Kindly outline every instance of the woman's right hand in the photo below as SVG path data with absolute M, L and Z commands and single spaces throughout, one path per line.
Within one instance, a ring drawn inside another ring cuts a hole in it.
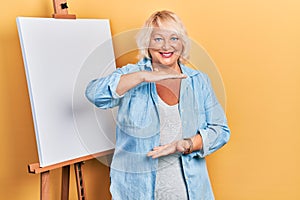
M 187 77 L 186 75 L 181 73 L 182 74 L 174 73 L 170 73 L 163 71 L 153 70 L 155 71 L 143 71 L 139 72 L 142 73 L 143 82 L 156 82 L 167 79 L 183 79 Z

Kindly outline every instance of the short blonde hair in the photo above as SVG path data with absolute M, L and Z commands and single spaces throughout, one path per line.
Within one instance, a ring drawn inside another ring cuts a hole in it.
M 182 62 L 187 61 L 189 57 L 190 45 L 190 41 L 187 34 L 186 30 L 182 22 L 178 16 L 174 13 L 170 11 L 162 10 L 164 11 L 158 11 L 152 14 L 145 23 L 141 29 L 137 34 L 136 39 L 137 45 L 139 49 L 139 57 L 142 58 L 147 57 L 145 58 L 150 58 L 149 52 L 148 50 L 150 42 L 152 32 L 154 28 L 162 28 L 174 31 L 177 33 L 179 37 L 182 41 L 183 48 L 182 52 L 180 56 L 180 61 Z

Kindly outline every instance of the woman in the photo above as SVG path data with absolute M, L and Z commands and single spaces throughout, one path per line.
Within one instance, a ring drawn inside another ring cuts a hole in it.
M 136 64 L 130 64 L 118 69 L 109 76 L 92 81 L 88 86 L 86 92 L 87 98 L 98 107 L 105 109 L 119 106 L 116 130 L 116 145 L 110 172 L 111 180 L 110 191 L 114 200 L 151 200 L 155 199 L 168 200 L 180 199 L 199 200 L 210 200 L 214 198 L 206 166 L 205 157 L 217 150 L 228 142 L 230 134 L 225 115 L 213 92 L 209 79 L 205 74 L 187 67 L 182 63 L 188 58 L 189 50 L 189 41 L 184 27 L 178 16 L 169 11 L 161 11 L 153 14 L 146 22 L 137 37 L 137 43 L 140 50 L 141 60 Z

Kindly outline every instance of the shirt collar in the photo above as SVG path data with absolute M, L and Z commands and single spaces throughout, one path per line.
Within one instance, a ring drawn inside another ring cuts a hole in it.
M 141 65 L 145 67 L 145 69 L 151 70 L 152 71 L 153 70 L 152 66 L 151 59 L 145 57 L 141 59 L 138 63 L 138 65 Z

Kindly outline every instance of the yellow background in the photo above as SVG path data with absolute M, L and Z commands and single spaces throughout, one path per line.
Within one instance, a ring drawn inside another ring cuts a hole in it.
M 147 17 L 156 10 L 167 9 L 174 11 L 179 15 L 187 27 L 190 37 L 204 47 L 218 66 L 226 89 L 227 101 L 226 111 L 232 134 L 229 144 L 219 151 L 207 158 L 212 183 L 217 200 L 300 200 L 300 155 L 300 121 L 300 5 L 300 0 L 222 0 L 218 1 L 186 0 L 161 1 L 153 0 L 104 1 L 100 0 L 69 0 L 69 13 L 76 14 L 78 18 L 110 18 L 112 35 L 135 28 L 139 28 Z M 27 164 L 38 162 L 38 159 L 28 94 L 22 58 L 15 20 L 17 16 L 50 17 L 53 12 L 52 0 L 25 0 L 23 1 L 2 1 L 0 17 L 0 160 L 0 198 L 10 200 L 30 200 L 39 198 L 39 175 L 27 174 Z M 98 199 L 109 199 L 109 183 L 108 168 L 101 164 L 95 159 L 84 164 L 87 191 L 89 200 Z M 51 199 L 60 199 L 60 169 L 51 172 Z M 76 193 L 73 172 L 71 182 L 71 199 L 76 199 Z

